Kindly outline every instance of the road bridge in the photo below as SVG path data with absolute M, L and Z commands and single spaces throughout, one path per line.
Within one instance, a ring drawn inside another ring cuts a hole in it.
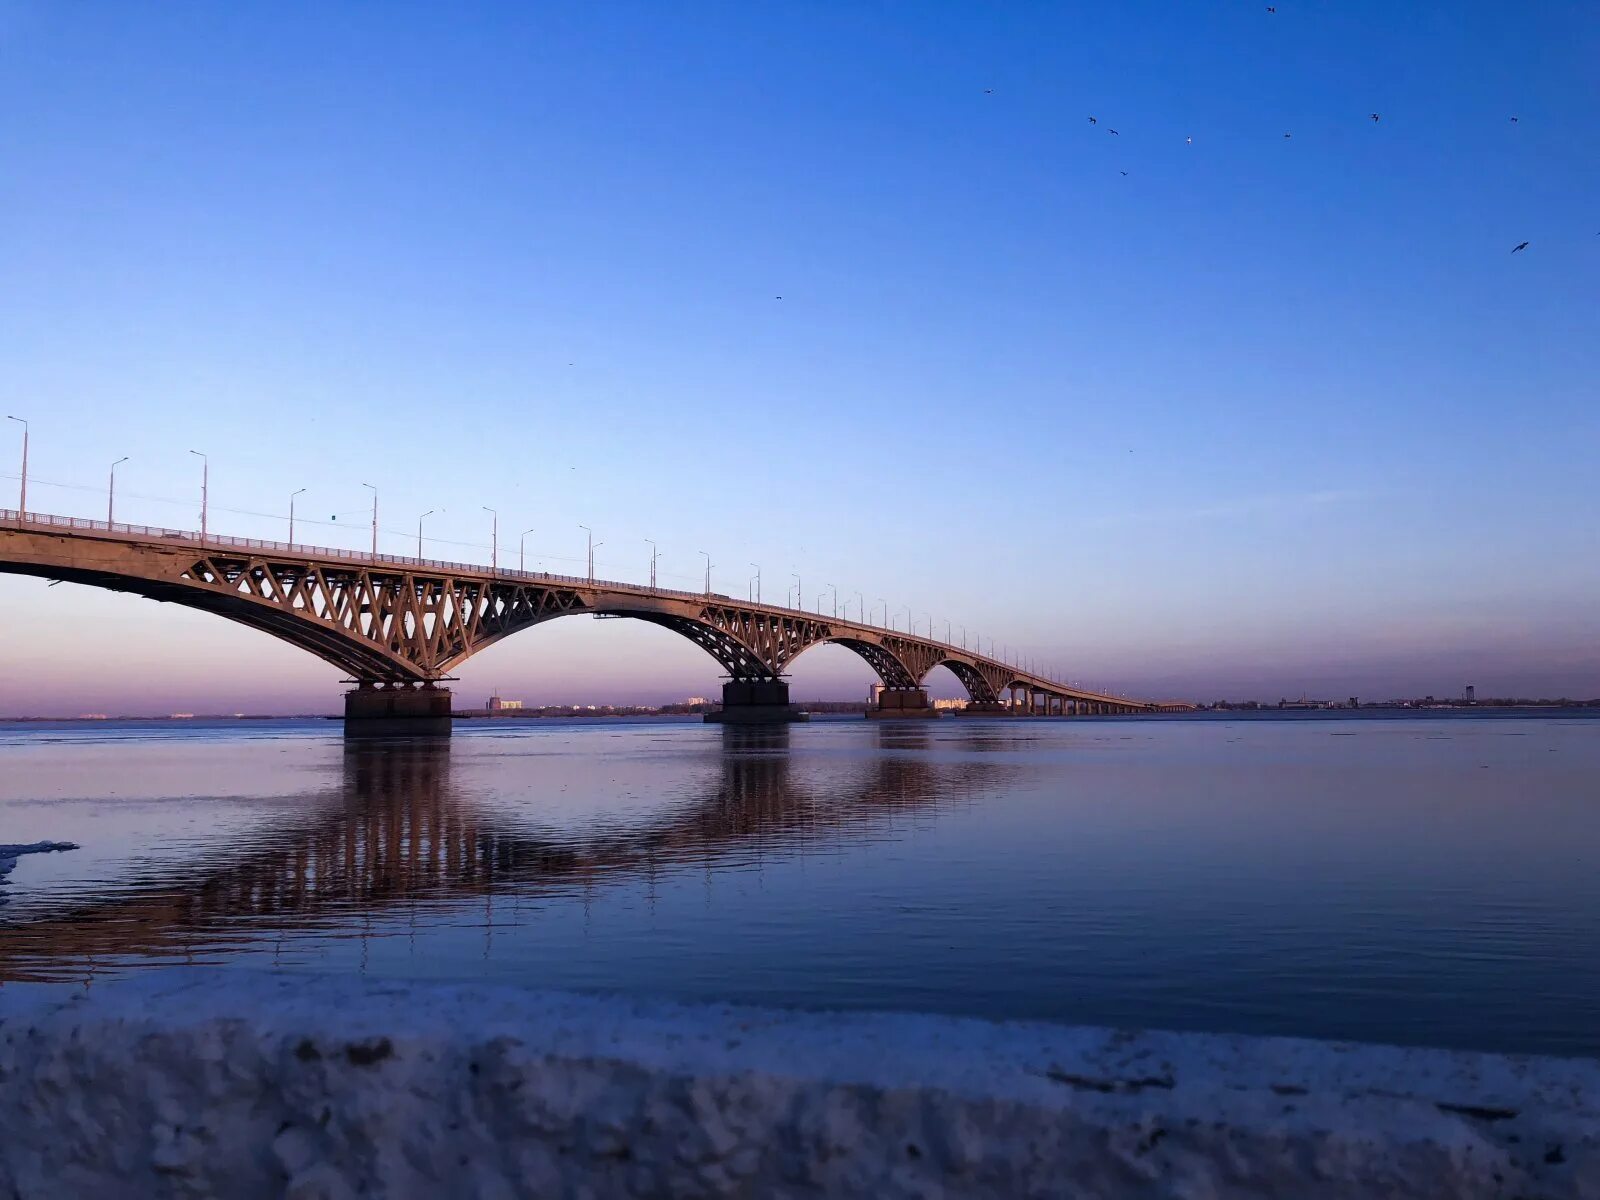
M 970 713 L 1075 716 L 1169 712 L 1191 706 L 1088 691 L 1026 670 L 972 649 L 874 624 L 699 592 L 461 563 L 385 555 L 0 509 L 0 571 L 111 589 L 214 613 L 304 648 L 345 671 L 356 686 L 346 694 L 346 730 L 355 735 L 449 733 L 451 670 L 510 634 L 550 620 L 580 614 L 643 620 L 677 632 L 707 651 L 726 671 L 721 721 L 756 723 L 794 719 L 785 673 L 807 649 L 826 643 L 843 645 L 868 662 L 884 684 L 873 717 L 933 716 L 924 681 L 937 666 L 947 667 L 968 690 Z

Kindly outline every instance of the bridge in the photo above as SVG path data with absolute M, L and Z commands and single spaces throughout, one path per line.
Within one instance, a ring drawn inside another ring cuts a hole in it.
M 968 648 L 869 623 L 741 600 L 709 591 L 693 592 L 585 578 L 267 541 L 0 509 L 0 571 L 106 588 L 211 612 L 289 642 L 344 670 L 356 686 L 346 694 L 346 731 L 354 735 L 448 734 L 450 726 L 450 671 L 475 654 L 520 630 L 565 616 L 623 617 L 647 621 L 681 634 L 709 653 L 726 672 L 722 711 L 707 718 L 742 724 L 795 720 L 785 672 L 801 653 L 824 643 L 844 645 L 867 662 L 883 682 L 873 717 L 933 716 L 924 681 L 933 668 L 944 665 L 962 682 L 973 714 L 1080 716 L 1180 711 L 1191 705 L 1133 699 L 1074 687 Z

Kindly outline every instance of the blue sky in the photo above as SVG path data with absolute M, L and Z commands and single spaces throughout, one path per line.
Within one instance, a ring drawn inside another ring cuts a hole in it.
M 602 574 L 642 579 L 656 538 L 665 582 L 695 582 L 709 550 L 720 590 L 741 594 L 757 562 L 770 600 L 801 574 L 812 607 L 824 583 L 982 632 L 1080 679 L 1124 691 L 1192 696 L 1600 692 L 1600 540 L 1595 531 L 1600 251 L 1600 12 L 1585 4 L 1115 5 L 56 5 L 0 1 L 0 406 L 33 422 L 32 509 L 103 516 L 106 465 L 119 456 L 119 520 L 194 526 L 200 449 L 211 455 L 213 528 L 281 538 L 289 491 L 302 486 L 303 540 L 364 546 L 369 482 L 379 487 L 384 544 L 406 550 L 426 509 L 430 555 L 487 559 L 490 505 L 500 510 L 503 549 L 527 528 L 530 565 L 573 570 L 593 525 Z M 0 577 L 0 712 L 328 706 L 338 672 L 247 629 L 127 597 Z M 674 698 L 714 687 L 712 661 L 666 632 L 622 622 L 564 621 L 513 638 L 464 668 L 462 690 L 588 701 Z M 797 695 L 854 694 L 871 676 L 848 652 L 830 647 L 796 666 Z M 0 429 L 0 489 L 15 489 L 18 426 Z

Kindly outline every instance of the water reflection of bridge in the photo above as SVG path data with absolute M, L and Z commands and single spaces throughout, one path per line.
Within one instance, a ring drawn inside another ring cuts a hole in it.
M 795 768 L 787 727 L 724 728 L 716 781 L 699 795 L 678 801 L 629 826 L 599 815 L 589 831 L 558 835 L 483 808 L 451 782 L 451 747 L 446 739 L 380 746 L 351 743 L 345 750 L 342 789 L 326 812 L 300 828 L 281 832 L 263 848 L 202 866 L 175 864 L 131 880 L 98 900 L 30 919 L 25 907 L 0 929 L 0 980 L 81 978 L 103 964 L 150 958 L 182 959 L 268 932 L 337 927 L 343 919 L 402 906 L 445 905 L 475 896 L 530 893 L 656 876 L 690 864 L 713 865 L 735 854 L 801 852 L 809 843 L 868 840 L 888 833 L 897 814 L 965 800 L 997 782 L 1007 769 L 987 756 L 933 753 L 926 726 L 880 725 L 869 753 L 846 760 L 844 779 Z M 937 743 L 940 750 L 971 751 L 996 742 L 999 734 L 971 725 Z

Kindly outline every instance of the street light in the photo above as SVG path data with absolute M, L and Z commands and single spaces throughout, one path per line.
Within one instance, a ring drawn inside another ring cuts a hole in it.
M 865 613 L 864 598 L 862 594 L 857 592 L 858 604 L 858 617 L 861 623 L 865 624 Z
M 830 584 L 826 585 L 832 590 L 832 615 L 836 620 L 838 617 L 838 593 L 836 584 Z
M 592 529 L 582 523 L 578 527 L 587 533 L 587 565 L 588 579 L 591 584 L 594 582 L 593 535 Z
M 429 510 L 417 518 L 417 557 L 419 561 L 423 559 L 423 521 L 426 516 L 433 515 L 436 510 Z
M 519 535 L 519 573 L 525 573 L 525 539 L 527 534 L 535 530 L 530 528 Z
M 709 597 L 711 594 L 711 575 L 712 561 L 710 555 L 706 552 L 702 550 L 698 552 L 706 558 L 705 579 L 705 594 Z
M 794 592 L 795 602 L 792 607 L 800 609 L 804 608 L 804 598 L 803 587 L 801 577 L 798 573 L 791 575 L 795 582 L 795 588 Z
M 111 464 L 109 473 L 108 490 L 108 510 L 107 523 L 108 527 L 113 524 L 114 489 L 115 479 L 115 469 L 121 463 L 128 461 L 128 457 L 124 456 Z
M 646 538 L 645 540 L 651 547 L 650 570 L 650 589 L 652 592 L 656 590 L 658 553 L 657 544 L 651 539 Z
M 293 492 L 289 498 L 289 515 L 288 544 L 293 545 L 294 541 L 295 503 L 295 498 L 308 489 L 300 488 Z
M 761 569 L 758 564 L 750 563 L 756 569 L 756 574 L 754 578 L 755 586 L 755 595 L 754 599 L 757 604 L 761 603 Z
M 206 541 L 208 530 L 208 485 L 209 463 L 207 455 L 191 449 L 189 453 L 201 457 L 203 461 L 202 490 L 201 527 L 200 533 L 202 542 Z
M 373 560 L 377 558 L 378 520 L 378 494 L 376 486 L 363 482 L 361 486 L 368 488 L 373 492 L 373 502 L 371 528 L 371 556 Z
M 880 597 L 876 599 L 877 603 L 884 605 L 884 613 L 883 626 L 888 627 L 888 605 L 885 598 Z M 873 612 L 876 613 L 876 606 Z
M 23 425 L 24 429 L 22 447 L 21 482 L 19 504 L 19 519 L 26 520 L 27 506 L 27 499 L 26 495 L 28 468 L 29 430 L 29 422 L 23 419 L 8 414 L 7 419 L 15 421 Z
M 497 555 L 498 551 L 498 516 L 497 511 L 487 506 L 481 506 L 483 510 L 491 513 L 492 517 L 491 571 L 496 573 L 498 569 Z

